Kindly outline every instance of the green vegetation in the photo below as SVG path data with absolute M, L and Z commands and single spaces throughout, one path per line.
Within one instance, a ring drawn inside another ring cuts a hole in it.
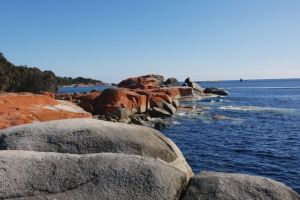
M 16 66 L 8 61 L 0 51 L 0 91 L 15 92 L 36 92 L 45 91 L 56 92 L 59 86 L 65 85 L 78 84 L 104 84 L 100 81 L 87 78 L 77 77 L 79 78 L 63 77 L 59 77 L 55 75 L 52 71 L 42 71 L 37 68 L 33 68 L 25 66 Z
M 101 81 L 88 78 L 79 77 L 75 78 L 67 77 L 57 77 L 57 84 L 61 86 L 64 85 L 82 84 L 100 84 L 98 85 L 105 84 Z

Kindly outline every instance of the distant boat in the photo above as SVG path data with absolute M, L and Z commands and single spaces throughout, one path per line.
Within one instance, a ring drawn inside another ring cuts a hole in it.
M 240 80 L 240 82 L 243 82 L 244 81 L 241 77 Z

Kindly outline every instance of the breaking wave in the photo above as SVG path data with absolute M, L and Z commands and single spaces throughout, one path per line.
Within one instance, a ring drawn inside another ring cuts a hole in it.
M 246 111 L 263 112 L 272 112 L 287 113 L 296 112 L 296 109 L 282 108 L 265 107 L 251 106 L 222 106 L 218 108 L 221 110 L 227 110 Z

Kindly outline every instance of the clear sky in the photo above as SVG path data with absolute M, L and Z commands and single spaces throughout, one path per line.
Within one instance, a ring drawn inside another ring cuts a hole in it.
M 35 66 L 45 70 L 51 70 L 60 76 L 81 76 L 94 78 L 109 82 L 118 82 L 126 77 L 151 73 L 161 74 L 167 77 L 176 77 L 181 80 L 188 76 L 195 80 L 218 80 L 231 79 L 277 78 L 300 77 L 300 0 L 86 0 L 0 0 L 1 5 L 0 18 L 1 25 L 0 32 L 0 49 L 9 60 L 17 65 Z

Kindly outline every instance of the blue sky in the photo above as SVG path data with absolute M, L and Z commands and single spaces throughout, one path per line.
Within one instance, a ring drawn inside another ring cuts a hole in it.
M 94 78 L 109 82 L 118 82 L 126 77 L 152 73 L 162 74 L 167 77 L 176 77 L 181 80 L 188 76 L 195 80 L 216 80 L 233 79 L 277 78 L 300 77 L 300 0 L 167 0 L 53 0 L 49 1 L 33 0 L 1 0 L 0 25 L 0 49 L 10 61 L 17 65 L 35 66 L 45 70 L 51 70 L 62 76 L 81 76 Z

